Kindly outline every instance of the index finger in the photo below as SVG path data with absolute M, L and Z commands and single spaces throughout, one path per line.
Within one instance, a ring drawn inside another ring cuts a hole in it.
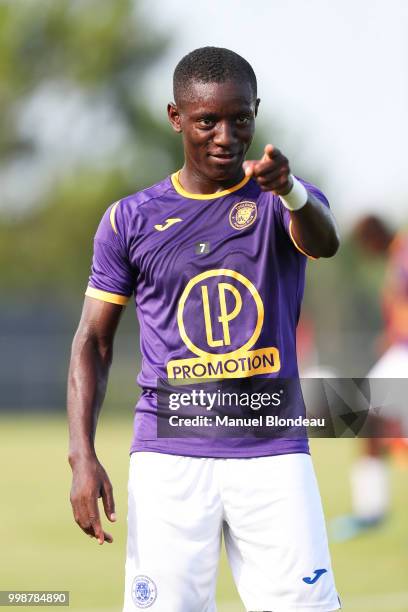
M 264 149 L 264 154 L 261 161 L 266 161 L 271 160 L 276 156 L 279 151 L 271 144 L 267 144 Z

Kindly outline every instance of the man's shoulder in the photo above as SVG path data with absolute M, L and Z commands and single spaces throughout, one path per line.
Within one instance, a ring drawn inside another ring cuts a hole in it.
M 108 213 L 111 219 L 118 227 L 139 230 L 141 225 L 151 214 L 153 209 L 162 208 L 166 202 L 167 198 L 171 197 L 170 193 L 172 189 L 171 178 L 168 176 L 159 182 L 131 194 L 120 199 L 108 209 Z
M 166 178 L 155 184 L 126 196 L 121 198 L 109 206 L 105 212 L 101 221 L 96 237 L 100 240 L 107 241 L 107 237 L 113 238 L 114 235 L 126 242 L 127 238 L 129 232 L 139 231 L 151 211 L 148 203 L 159 203 L 159 207 L 165 201 L 168 193 L 172 188 L 170 177 Z
M 119 201 L 122 207 L 140 207 L 155 199 L 166 197 L 166 194 L 172 189 L 172 185 L 169 175 L 160 181 L 150 186 L 133 193 L 120 199 Z

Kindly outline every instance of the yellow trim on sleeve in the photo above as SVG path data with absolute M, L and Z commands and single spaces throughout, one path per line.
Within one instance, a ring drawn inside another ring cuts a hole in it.
M 180 182 L 179 177 L 181 170 L 179 170 L 171 175 L 171 179 L 174 189 L 181 195 L 187 198 L 201 200 L 206 200 L 219 198 L 234 192 L 238 190 L 248 183 L 251 177 L 250 176 L 246 176 L 236 185 L 224 190 L 218 192 L 207 194 L 194 194 L 187 191 L 183 188 Z
M 290 220 L 289 227 L 289 231 L 290 237 L 294 245 L 297 249 L 299 251 L 304 255 L 310 259 L 315 260 L 319 259 L 310 255 L 303 250 L 302 249 L 297 243 L 293 235 L 292 230 L 292 220 Z
M 115 234 L 118 234 L 115 222 L 115 218 L 116 210 L 118 206 L 120 201 L 117 201 L 117 202 L 113 204 L 110 213 L 110 222 L 113 230 Z
M 129 297 L 117 294 L 111 293 L 88 286 L 85 295 L 99 300 L 119 305 L 126 305 L 130 299 L 130 295 Z

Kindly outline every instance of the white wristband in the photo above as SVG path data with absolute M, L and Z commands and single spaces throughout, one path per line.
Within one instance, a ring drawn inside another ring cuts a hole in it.
M 288 210 L 292 211 L 296 211 L 300 209 L 307 203 L 308 197 L 308 193 L 306 189 L 303 184 L 299 181 L 292 175 L 290 175 L 292 179 L 293 183 L 292 188 L 288 194 L 282 195 L 279 196 L 283 204 Z

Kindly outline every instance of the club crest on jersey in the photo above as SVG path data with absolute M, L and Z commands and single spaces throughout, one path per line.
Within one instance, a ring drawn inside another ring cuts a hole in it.
M 143 609 L 151 607 L 156 600 L 157 596 L 157 588 L 153 580 L 147 576 L 143 575 L 139 575 L 134 578 L 131 591 L 133 601 L 136 607 Z
M 257 207 L 255 202 L 251 201 L 242 201 L 235 204 L 232 208 L 229 215 L 229 220 L 232 227 L 237 230 L 241 230 L 246 228 L 252 225 L 255 221 L 257 217 Z

